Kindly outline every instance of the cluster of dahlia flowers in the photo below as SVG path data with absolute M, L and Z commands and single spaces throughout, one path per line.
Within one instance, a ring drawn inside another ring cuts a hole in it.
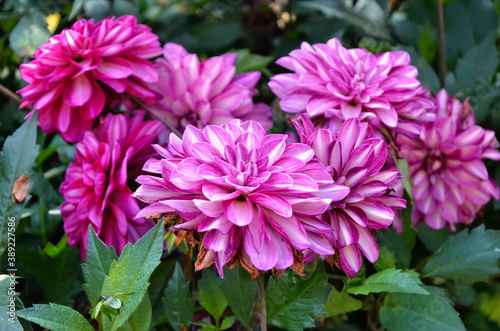
M 214 264 L 222 277 L 225 268 L 240 264 L 255 277 L 261 271 L 279 272 L 290 267 L 298 273 L 318 255 L 354 277 L 361 267 L 363 254 L 371 263 L 378 258 L 379 251 L 373 236 L 380 229 L 389 227 L 407 205 L 400 191 L 402 177 L 391 161 L 391 153 L 408 161 L 413 187 L 413 225 L 424 222 L 437 229 L 448 225 L 454 230 L 457 223 L 469 224 L 491 198 L 499 198 L 499 188 L 487 174 L 484 159 L 500 160 L 499 144 L 493 133 L 476 125 L 470 106 L 441 91 L 434 97 L 417 80 L 418 73 L 406 52 L 398 51 L 375 55 L 363 49 L 345 49 L 336 38 L 324 44 L 306 44 L 276 62 L 293 72 L 273 76 L 268 86 L 281 99 L 280 108 L 295 115 L 293 124 L 299 133 L 300 142 L 293 142 L 284 134 L 266 134 L 273 127 L 271 107 L 253 101 L 260 72 L 236 73 L 236 54 L 227 54 L 202 60 L 179 45 L 170 43 L 161 48 L 157 36 L 130 15 L 98 22 L 82 20 L 52 38 L 35 53 L 33 61 L 21 66 L 21 75 L 29 83 L 20 92 L 25 101 L 22 106 L 34 106 L 28 117 L 38 110 L 40 127 L 46 132 L 57 132 L 69 142 L 76 142 L 76 154 L 59 189 L 65 200 L 60 209 L 70 244 L 80 245 L 82 256 L 86 255 L 88 227 L 92 226 L 103 241 L 120 253 L 128 242 L 135 242 L 155 223 L 149 218 L 164 215 L 178 216 L 170 229 L 198 247 L 197 270 Z M 117 113 L 112 107 L 117 105 L 126 111 Z

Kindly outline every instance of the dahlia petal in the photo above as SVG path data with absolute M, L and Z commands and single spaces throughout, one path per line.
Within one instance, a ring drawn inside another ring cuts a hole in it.
M 200 221 L 198 225 L 197 230 L 200 232 L 204 232 L 212 230 L 217 230 L 221 232 L 223 234 L 227 234 L 233 227 L 234 226 L 232 222 L 228 220 L 226 216 L 223 214 L 216 218 L 207 217 Z
M 252 203 L 247 198 L 246 201 L 242 201 L 234 200 L 230 201 L 224 209 L 224 211 L 228 219 L 233 223 L 238 226 L 244 226 L 249 224 L 253 220 L 254 216 L 254 207 Z
M 113 58 L 109 57 L 104 61 L 96 68 L 96 72 L 101 75 L 107 78 L 114 79 L 118 79 L 125 78 L 131 75 L 133 71 L 133 66 L 131 62 L 126 60 L 122 58 Z
M 81 106 L 88 102 L 92 94 L 93 88 L 91 82 L 86 75 L 81 75 L 73 79 L 72 78 L 70 85 L 63 95 L 64 102 L 71 106 L 75 107 L 77 106 Z
M 224 234 L 216 230 L 209 230 L 205 235 L 203 239 L 203 243 L 206 248 L 212 250 L 216 252 L 224 251 L 226 249 L 230 236 L 229 234 Z
M 357 273 L 361 267 L 362 263 L 362 258 L 357 245 L 353 245 L 345 247 L 339 249 L 339 260 L 341 269 L 351 278 L 354 278 Z
M 233 199 L 237 198 L 240 194 L 240 192 L 236 191 L 232 191 L 228 188 L 220 185 L 216 185 L 211 183 L 205 183 L 202 187 L 203 194 L 210 200 L 213 201 L 224 201 Z
M 217 218 L 223 214 L 223 204 L 219 201 L 211 201 L 196 199 L 194 199 L 193 202 L 200 211 L 205 215 L 213 218 Z
M 291 94 L 291 95 L 284 97 L 280 102 L 280 106 L 284 111 L 295 113 L 300 112 L 305 110 L 307 106 L 307 104 L 311 97 L 310 95 L 302 94 Z
M 273 268 L 278 260 L 278 255 L 274 247 L 267 236 L 260 234 L 264 231 L 262 221 L 257 222 L 251 222 L 244 230 L 244 238 L 243 242 L 245 251 L 254 265 L 261 270 L 269 270 Z
M 394 218 L 394 211 L 389 207 L 383 203 L 376 201 L 370 201 L 366 200 L 358 203 L 355 206 L 362 209 L 366 215 L 368 220 L 368 226 L 374 228 L 384 228 L 389 226 Z
M 379 249 L 377 244 L 370 232 L 365 228 L 360 227 L 356 225 L 359 235 L 359 239 L 357 244 L 359 248 L 370 262 L 373 263 L 378 259 L 379 253 Z
M 285 199 L 280 196 L 276 194 L 268 193 L 264 194 L 258 193 L 251 193 L 248 197 L 250 200 L 252 202 L 273 211 L 277 214 L 286 217 L 291 217 L 293 211 L 290 205 Z

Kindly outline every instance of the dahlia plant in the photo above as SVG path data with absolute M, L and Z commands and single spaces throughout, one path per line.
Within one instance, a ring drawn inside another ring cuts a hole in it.
M 306 249 L 321 255 L 335 254 L 329 243 L 332 238 L 331 227 L 317 217 L 328 208 L 329 203 L 342 200 L 350 191 L 346 186 L 334 184 L 325 167 L 314 157 L 314 150 L 302 143 L 286 144 L 287 135 L 274 134 L 267 135 L 262 126 L 253 121 L 234 120 L 220 126 L 209 125 L 201 130 L 188 125 L 181 139 L 172 133 L 167 148 L 154 145 L 161 159 L 152 159 L 145 164 L 144 170 L 153 174 L 139 176 L 137 180 L 141 185 L 133 195 L 149 205 L 140 211 L 137 217 L 176 212 L 184 219 L 174 229 L 194 230 L 203 234 L 199 249 L 205 254 L 200 254 L 196 266 L 197 270 L 215 263 L 220 275 L 223 276 L 223 266 L 229 263 L 240 263 L 250 271 L 258 270 L 285 269 L 296 263 L 302 264 L 300 252 Z
M 31 62 L 20 65 L 20 75 L 28 84 L 19 89 L 21 108 L 31 107 L 27 122 L 10 138 L 0 140 L 5 149 L 0 155 L 0 183 L 7 188 L 0 196 L 0 213 L 7 221 L 7 232 L 20 236 L 21 256 L 29 260 L 20 265 L 20 273 L 34 270 L 33 279 L 49 269 L 51 284 L 33 284 L 28 277 L 21 277 L 27 288 L 42 292 L 51 305 L 38 305 L 19 311 L 19 317 L 53 330 L 89 330 L 154 329 L 185 330 L 267 329 L 267 324 L 292 331 L 307 328 L 335 329 L 351 310 L 369 310 L 367 326 L 376 329 L 466 330 L 450 302 L 492 312 L 499 296 L 486 292 L 466 302 L 457 284 L 470 284 L 498 273 L 499 232 L 480 226 L 435 243 L 438 237 L 470 226 L 487 208 L 488 201 L 500 198 L 500 188 L 489 175 L 486 162 L 500 160 L 499 144 L 494 132 L 478 126 L 470 103 L 439 89 L 420 77 L 408 53 L 388 44 L 384 53 L 376 54 L 362 48 L 345 48 L 338 39 L 312 45 L 306 42 L 275 62 L 289 72 L 272 75 L 271 57 L 253 56 L 245 66 L 235 52 L 217 55 L 213 43 L 199 54 L 189 53 L 183 45 L 163 40 L 132 15 L 82 20 L 54 35 L 36 51 Z M 483 40 L 478 47 L 442 67 L 441 79 L 448 86 L 456 77 L 457 94 L 473 90 L 469 85 L 459 86 L 471 72 L 455 73 L 477 54 L 485 54 Z M 251 1 L 242 10 L 251 9 L 244 22 L 250 25 L 268 4 L 283 25 L 300 19 L 285 2 Z M 162 10 L 209 11 L 208 1 L 201 4 L 161 4 Z M 0 254 L 7 250 L 9 274 L 16 270 L 15 247 L 0 245 Z M 67 287 L 84 276 L 86 298 Z M 17 289 L 14 276 L 9 282 L 0 276 L 0 285 L 9 293 Z M 184 29 L 174 40 L 194 41 L 191 29 Z M 82 276 L 73 264 L 78 251 L 84 263 Z M 46 191 L 43 185 L 59 185 L 59 194 Z M 0 91 L 16 101 L 17 96 L 0 85 Z M 0 329 L 10 329 L 11 323 L 0 317 Z M 34 249 L 33 239 L 39 232 L 41 249 Z M 456 0 L 445 9 L 450 14 L 462 0 Z M 81 307 L 85 316 L 59 303 Z M 353 42 L 360 32 L 345 30 Z M 37 136 L 36 122 L 47 135 Z M 132 2 L 110 2 L 110 8 Z M 252 31 L 257 43 L 263 31 Z M 20 218 L 31 218 L 17 230 Z M 355 11 L 373 0 L 353 5 Z M 497 61 L 495 40 L 490 51 Z M 14 293 L 8 303 L 19 305 Z M 21 207 L 28 203 L 29 209 L 21 215 Z M 40 268 L 29 265 L 40 258 Z M 154 10 L 145 15 L 154 22 Z M 65 273 L 75 273 L 67 283 Z M 441 290 L 450 291 L 450 300 Z M 50 241 L 59 236 L 57 246 Z
M 158 96 L 148 85 L 158 80 L 158 73 L 148 60 L 157 56 L 162 52 L 158 38 L 147 25 L 138 24 L 135 16 L 123 16 L 118 18 L 107 18 L 96 23 L 92 20 L 79 20 L 71 28 L 51 37 L 48 42 L 40 47 L 34 55 L 34 60 L 20 67 L 21 77 L 30 84 L 18 91 L 24 99 L 22 107 L 33 105 L 33 110 L 25 117 L 30 118 L 35 111 L 39 111 L 39 124 L 43 131 L 48 133 L 57 132 L 68 142 L 77 142 L 83 138 L 84 133 L 92 129 L 95 120 L 105 109 L 108 100 L 112 100 L 125 93 L 147 101 L 154 101 Z
M 228 122 L 233 119 L 252 120 L 259 122 L 266 131 L 272 128 L 272 109 L 264 103 L 253 103 L 252 97 L 258 94 L 255 86 L 261 76 L 260 72 L 249 72 L 235 75 L 236 69 L 235 64 L 237 53 L 230 53 L 210 58 L 200 61 L 197 55 L 188 53 L 180 44 L 168 43 L 164 46 L 163 57 L 156 60 L 154 64 L 159 74 L 159 80 L 151 86 L 163 97 L 149 110 L 157 117 L 179 132 L 183 132 L 187 125 L 192 125 L 198 128 L 202 128 L 213 123 L 218 125 Z
M 88 131 L 77 145 L 75 159 L 69 166 L 66 172 L 66 177 L 59 189 L 64 198 L 61 208 L 61 214 L 64 220 L 64 229 L 68 236 L 68 242 L 72 245 L 80 245 L 80 250 L 82 257 L 86 257 L 88 232 L 89 224 L 93 228 L 104 243 L 115 249 L 116 253 L 120 254 L 126 244 L 130 242 L 134 243 L 152 227 L 154 221 L 135 217 L 140 208 L 136 200 L 131 196 L 132 191 L 128 184 L 129 176 L 137 173 L 141 166 L 154 152 L 150 144 L 155 142 L 159 134 L 164 128 L 160 121 L 144 121 L 144 112 L 132 115 L 110 114 L 101 119 L 101 123 L 95 131 Z
M 373 230 L 385 228 L 390 226 L 395 216 L 394 210 L 406 207 L 406 200 L 394 196 L 394 187 L 402 176 L 395 170 L 382 170 L 387 158 L 387 146 L 381 138 L 374 137 L 369 127 L 355 118 L 349 119 L 342 125 L 337 135 L 326 129 L 315 129 L 313 124 L 307 116 L 302 116 L 303 124 L 295 123 L 302 142 L 312 147 L 320 162 L 325 165 L 332 179 L 339 185 L 346 185 L 349 189 L 349 193 L 341 200 L 333 201 L 325 212 L 321 215 L 321 219 L 332 226 L 334 239 L 333 245 L 337 253 L 335 257 L 335 263 L 351 277 L 354 277 L 361 267 L 362 262 L 361 251 L 372 264 L 377 260 L 379 253 L 378 247 L 372 235 Z
M 417 80 L 418 73 L 416 68 L 410 64 L 409 54 L 402 51 L 387 52 L 375 55 L 364 49 L 345 49 L 338 40 L 334 38 L 323 44 L 310 44 L 303 42 L 300 49 L 292 51 L 290 55 L 279 59 L 276 63 L 294 72 L 275 75 L 269 83 L 269 87 L 280 99 L 280 107 L 286 112 L 307 114 L 319 126 L 337 133 L 346 119 L 355 118 L 368 122 L 377 130 L 383 125 L 393 130 L 412 136 L 418 135 L 420 126 L 424 122 L 434 121 L 433 104 L 428 97 L 429 92 Z
M 414 207 L 412 211 L 412 220 L 415 226 L 425 221 L 432 229 L 439 229 L 448 226 L 455 231 L 457 223 L 470 224 L 488 201 L 500 198 L 499 188 L 493 179 L 489 177 L 484 161 L 488 159 L 498 161 L 500 157 L 499 144 L 493 131 L 486 130 L 475 124 L 475 117 L 467 100 L 463 105 L 456 97 L 450 97 L 445 90 L 440 90 L 436 96 L 436 121 L 425 125 L 417 139 L 412 139 L 406 136 L 398 136 L 397 142 L 401 149 L 401 154 L 408 162 L 413 185 Z

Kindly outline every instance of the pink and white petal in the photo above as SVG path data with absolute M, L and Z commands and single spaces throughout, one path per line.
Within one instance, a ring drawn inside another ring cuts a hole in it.
M 359 233 L 358 247 L 363 253 L 368 260 L 373 263 L 378 259 L 379 253 L 379 249 L 377 244 L 369 230 L 365 228 L 356 225 Z
M 245 226 L 249 224 L 253 220 L 254 216 L 255 208 L 252 202 L 247 199 L 245 201 L 241 201 L 234 199 L 236 200 L 229 201 L 223 210 L 227 218 L 234 224 L 238 226 Z
M 216 218 L 223 214 L 223 206 L 222 202 L 218 201 L 212 201 L 206 200 L 194 199 L 193 202 L 198 209 L 205 215 L 214 218 Z
M 362 263 L 362 257 L 356 244 L 342 248 L 340 248 L 338 254 L 340 267 L 350 278 L 354 278 L 361 267 Z
M 279 195 L 271 193 L 261 194 L 263 193 L 251 193 L 248 197 L 251 202 L 260 206 L 268 209 L 275 212 L 277 214 L 286 217 L 291 217 L 293 213 L 292 207 L 290 205 L 284 198 Z

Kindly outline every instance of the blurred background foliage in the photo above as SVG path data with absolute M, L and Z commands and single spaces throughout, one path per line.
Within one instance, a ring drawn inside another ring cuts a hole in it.
M 375 53 L 391 50 L 407 50 L 418 70 L 421 83 L 435 92 L 444 87 L 463 101 L 468 97 L 475 110 L 478 124 L 500 133 L 500 80 L 499 69 L 500 25 L 500 0 L 287 0 L 264 1 L 252 0 L 79 0 L 0 0 L 0 83 L 12 92 L 24 85 L 19 75 L 19 65 L 29 61 L 31 54 L 53 34 L 60 32 L 81 18 L 101 19 L 108 16 L 136 15 L 141 23 L 151 26 L 162 42 L 175 42 L 181 44 L 189 51 L 204 57 L 235 51 L 239 52 L 238 72 L 257 70 L 264 72 L 259 87 L 261 100 L 277 107 L 277 102 L 267 86 L 268 79 L 275 73 L 284 71 L 273 62 L 300 46 L 301 42 L 322 43 L 334 37 L 339 38 L 346 47 L 363 47 Z M 39 134 L 37 140 L 40 150 L 36 163 L 30 199 L 25 208 L 16 233 L 21 298 L 27 307 L 35 303 L 54 302 L 70 306 L 86 314 L 89 305 L 81 288 L 82 276 L 77 248 L 68 245 L 62 229 L 62 220 L 57 211 L 62 199 L 57 190 L 64 177 L 65 168 L 73 158 L 74 148 L 55 134 Z M 465 285 L 438 278 L 432 278 L 433 285 L 439 285 L 445 289 L 469 330 L 500 330 L 500 282 L 497 274 L 487 282 Z M 395 262 L 399 268 L 421 268 L 430 254 L 436 251 L 450 234 L 449 230 L 432 231 L 423 225 L 418 230 L 415 246 L 391 230 L 383 231 L 378 240 L 382 247 L 380 264 Z M 319 323 L 323 330 L 356 330 L 375 329 L 369 310 L 376 302 L 361 302 L 338 292 L 338 299 L 348 307 L 346 311 L 330 311 L 331 318 Z M 184 259 L 188 248 L 180 246 L 157 268 L 151 280 L 150 294 L 153 310 L 153 324 L 159 329 L 168 329 L 162 306 L 162 296 L 174 271 L 175 261 Z M 15 95 L 0 93 L 0 148 L 8 136 L 24 121 L 25 110 L 19 110 Z M 486 207 L 484 214 L 473 225 L 485 223 L 487 228 L 500 230 L 500 204 L 497 200 Z M 287 130 L 286 116 L 277 109 L 274 132 Z M 488 164 L 491 176 L 500 182 L 500 167 L 492 162 Z M 194 319 L 203 320 L 206 314 L 197 308 Z

